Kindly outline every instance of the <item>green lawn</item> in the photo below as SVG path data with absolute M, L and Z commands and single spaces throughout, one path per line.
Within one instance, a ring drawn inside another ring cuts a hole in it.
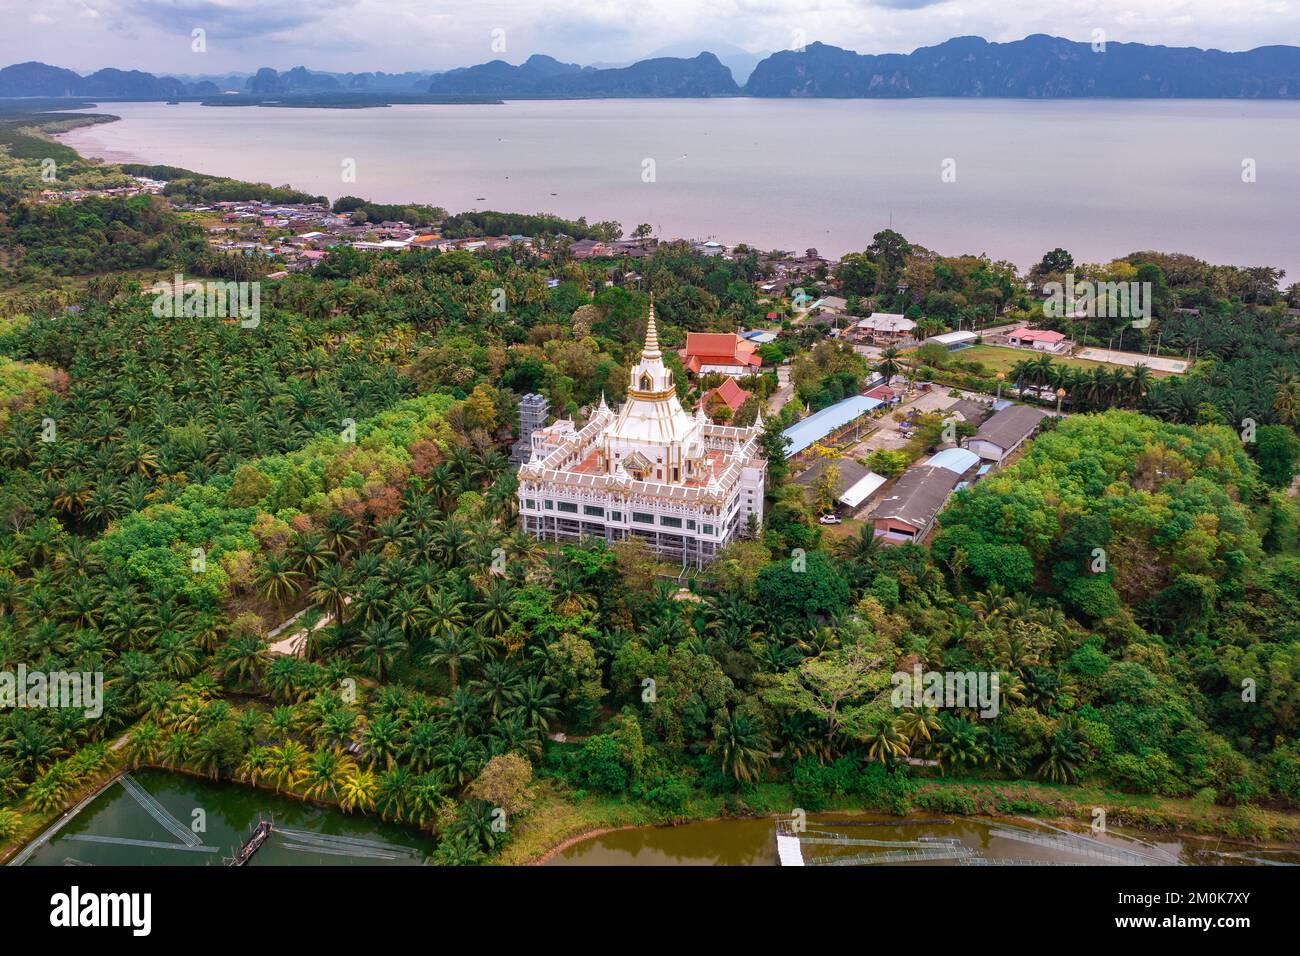
M 1110 363 L 1055 354 L 1007 347 L 981 344 L 952 354 L 955 362 L 980 362 L 991 374 L 1001 371 L 1010 375 L 1011 369 L 1017 364 L 1023 361 L 1033 361 L 1044 355 L 1048 355 L 1053 363 L 1088 369 L 1103 367 L 1110 369 L 1121 369 L 1131 372 L 1132 367 L 1115 363 Z M 1152 375 L 1159 378 L 1168 377 L 1171 373 L 1150 369 Z
M 989 370 L 1009 373 L 1018 362 L 1035 360 L 1044 354 L 1049 354 L 1053 363 L 1091 369 L 1100 366 L 1119 368 L 1124 367 L 1095 361 L 1013 348 L 988 345 L 977 345 L 952 354 L 957 361 L 980 362 Z

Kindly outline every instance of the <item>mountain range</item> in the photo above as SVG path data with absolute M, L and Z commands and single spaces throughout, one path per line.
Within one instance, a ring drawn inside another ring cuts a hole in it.
M 1110 97 L 1127 98 L 1300 98 L 1300 47 L 1272 46 L 1239 53 L 1127 43 L 1108 43 L 1097 53 L 1090 44 L 1037 34 L 1011 43 L 990 43 L 980 37 L 960 37 L 907 54 L 864 55 L 820 43 L 809 44 L 803 52 L 781 51 L 758 63 L 745 88 L 747 95 L 762 97 L 1014 97 L 1039 98 Z
M 452 70 L 434 77 L 427 92 L 442 95 L 474 95 L 539 98 L 624 97 L 685 97 L 736 96 L 741 92 L 730 71 L 710 52 L 689 59 L 666 57 L 643 60 L 629 66 L 603 69 L 562 63 L 548 56 L 534 55 L 517 67 L 500 60 L 468 68 Z
M 442 72 L 336 74 L 297 67 L 282 73 L 266 66 L 240 82 L 240 74 L 186 79 L 105 68 L 87 76 L 34 61 L 0 68 L 0 97 L 208 98 L 231 92 L 290 98 L 315 94 L 393 91 L 451 97 L 545 98 L 750 96 L 754 97 L 895 98 L 915 97 L 1122 98 L 1300 98 L 1300 46 L 1271 46 L 1238 52 L 1111 42 L 1098 51 L 1089 44 L 1038 34 L 1008 43 L 991 43 L 979 37 L 960 37 L 906 54 L 862 54 L 818 42 L 798 51 L 779 51 L 760 60 L 742 87 L 717 55 L 706 51 L 692 57 L 658 56 L 625 65 L 579 66 L 536 53 L 518 66 L 500 60 Z M 724 56 L 742 71 L 750 64 L 729 44 Z

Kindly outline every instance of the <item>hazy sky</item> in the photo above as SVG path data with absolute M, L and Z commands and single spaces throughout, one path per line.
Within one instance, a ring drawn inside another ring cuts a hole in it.
M 864 52 L 905 52 L 958 35 L 976 34 L 1001 42 L 1040 32 L 1087 41 L 1095 28 L 1105 29 L 1107 39 L 1240 50 L 1268 44 L 1300 44 L 1300 0 L 829 0 L 358 0 L 0 0 L 5 33 L 0 39 L 0 65 L 34 59 L 84 72 L 107 66 L 186 74 L 250 71 L 263 65 L 283 69 L 299 64 L 334 71 L 442 69 L 498 58 L 518 62 L 537 51 L 578 63 L 632 60 L 666 46 L 731 44 L 752 51 L 787 49 L 796 34 Z M 191 51 L 193 30 L 205 30 L 207 52 Z

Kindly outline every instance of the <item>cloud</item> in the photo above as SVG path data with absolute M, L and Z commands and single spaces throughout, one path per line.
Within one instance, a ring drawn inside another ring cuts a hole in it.
M 359 0 L 312 0 L 308 3 L 286 4 L 273 4 L 240 0 L 134 0 L 121 4 L 120 17 L 156 24 L 165 30 L 186 33 L 199 26 L 213 36 L 231 39 L 271 38 L 300 29 L 322 20 L 346 15 L 349 8 L 355 7 Z
M 784 50 L 795 35 L 866 53 L 907 52 L 959 35 L 978 35 L 1000 43 L 1038 32 L 1085 41 L 1100 27 L 1112 42 L 1145 42 L 1239 50 L 1268 44 L 1300 42 L 1300 4 L 1290 0 L 1056 0 L 1049 7 L 1034 0 L 709 0 L 439 0 L 151 0 L 40 0 L 38 20 L 30 0 L 0 0 L 0 17 L 7 26 L 0 60 L 38 59 L 84 71 L 110 65 L 158 72 L 213 73 L 298 65 L 334 71 L 443 69 L 477 63 L 499 56 L 517 64 L 536 51 L 577 63 L 629 61 L 686 41 L 707 49 L 711 38 L 750 50 Z M 199 65 L 190 49 L 190 32 L 198 26 L 207 31 L 208 51 Z M 504 29 L 508 47 L 503 55 L 491 48 L 492 30 Z
M 942 3 L 949 2 L 949 0 L 876 0 L 871 4 L 875 6 L 899 10 L 914 10 L 932 6 Z

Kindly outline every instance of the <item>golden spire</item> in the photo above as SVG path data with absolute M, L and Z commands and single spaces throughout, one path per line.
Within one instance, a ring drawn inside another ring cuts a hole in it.
M 646 337 L 642 355 L 643 359 L 652 360 L 657 360 L 662 357 L 657 336 L 657 332 L 654 311 L 653 296 L 650 296 L 649 315 Z

